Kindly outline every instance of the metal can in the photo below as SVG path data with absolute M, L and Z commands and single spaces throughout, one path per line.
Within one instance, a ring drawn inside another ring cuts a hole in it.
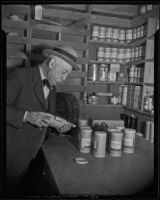
M 91 65 L 89 65 L 88 70 L 88 80 L 91 81 L 95 81 L 97 78 L 97 65 L 95 64 Z
M 134 129 L 130 129 L 126 128 L 128 129 L 124 129 L 124 133 L 123 148 L 123 152 L 128 153 L 134 153 L 135 145 L 135 135 L 136 131 Z
M 141 68 L 139 66 L 137 69 L 137 83 L 140 83 L 141 81 Z
M 131 49 L 129 48 L 126 49 L 125 58 L 125 62 L 130 62 L 131 60 Z
M 127 31 L 126 29 L 126 43 L 130 43 L 132 40 L 132 29 L 128 29 Z
M 141 34 L 141 28 L 139 27 L 137 27 L 137 39 L 139 39 Z
M 135 66 L 134 73 L 134 83 L 138 83 L 137 82 L 138 69 L 137 66 L 136 68 Z
M 134 58 L 135 54 L 135 51 L 134 53 L 135 49 L 133 47 L 131 50 L 131 56 L 130 60 L 133 61 L 134 61 L 135 57 Z
M 135 65 L 132 65 L 129 69 L 129 82 L 132 83 L 134 82 L 134 75 Z
M 149 140 L 150 136 L 150 133 L 151 121 L 146 121 L 145 130 L 145 139 L 148 140 Z
M 133 40 L 136 40 L 137 38 L 137 29 L 135 27 L 133 30 Z
M 107 80 L 106 76 L 107 78 L 108 69 L 108 65 L 104 64 L 102 64 L 98 67 L 97 76 L 98 80 L 102 81 L 106 81 Z
M 105 62 L 110 62 L 112 58 L 111 59 L 112 55 L 111 49 L 112 50 L 110 47 L 106 47 L 108 48 L 105 48 L 105 54 L 104 52 Z
M 133 114 L 131 114 L 130 117 L 130 121 L 129 128 L 133 129 L 137 131 L 137 117 Z
M 123 86 L 122 93 L 122 105 L 126 106 L 127 100 L 127 95 L 128 87 L 127 86 Z
M 78 120 L 79 124 L 79 127 L 84 127 L 88 126 L 88 120 L 86 119 L 80 119 Z
M 144 33 L 145 27 L 143 24 L 140 28 L 140 37 L 143 38 L 144 37 Z
M 151 11 L 153 9 L 153 5 L 146 5 L 146 11 Z
M 112 48 L 112 62 L 117 62 L 118 52 L 118 48 Z
M 135 51 L 134 49 L 135 54 L 134 57 L 136 62 L 138 60 L 139 52 L 139 47 L 135 47 Z
M 104 47 L 98 47 L 97 56 L 97 60 L 100 61 L 104 61 Z
M 104 27 L 100 27 L 99 32 L 99 37 L 100 41 L 104 41 L 106 36 L 106 28 Z
M 94 138 L 94 148 L 93 153 L 95 157 L 105 157 L 106 151 L 107 135 L 107 133 L 105 132 L 99 131 L 95 131 Z
M 124 63 L 125 55 L 124 56 L 125 49 L 120 48 L 118 51 L 118 62 L 120 63 Z
M 154 143 L 154 122 L 151 122 L 150 127 L 150 132 L 149 141 L 152 143 Z
M 122 154 L 122 146 L 123 136 L 123 132 L 116 130 L 118 131 L 112 132 L 114 131 L 110 132 L 109 137 L 109 154 L 112 156 L 116 157 L 120 157 Z
M 113 29 L 113 42 L 118 42 L 119 40 L 119 29 Z
M 146 6 L 144 5 L 143 4 L 140 8 L 140 14 L 142 14 L 146 13 Z
M 138 51 L 138 60 L 142 60 L 142 46 L 139 46 Z
M 119 33 L 119 39 L 120 43 L 125 43 L 125 30 L 120 30 Z
M 93 26 L 92 29 L 92 40 L 98 40 L 99 38 L 99 26 Z
M 81 127 L 80 130 L 80 152 L 85 153 L 90 153 L 91 141 L 91 139 L 92 129 L 90 128 Z
M 36 5 L 35 8 L 35 20 L 42 20 L 42 5 Z
M 110 42 L 112 41 L 113 33 L 113 29 L 111 27 L 107 27 L 109 28 L 106 28 L 106 39 L 109 43 Z

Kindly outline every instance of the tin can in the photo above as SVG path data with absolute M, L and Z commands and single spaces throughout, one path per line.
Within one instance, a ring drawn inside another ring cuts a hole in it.
M 138 60 L 142 60 L 142 46 L 139 46 L 138 51 Z
M 146 5 L 146 11 L 151 11 L 153 9 L 153 5 Z
M 123 86 L 122 93 L 122 105 L 126 106 L 127 100 L 127 93 L 128 87 L 127 86 Z
M 104 61 L 104 47 L 98 47 L 97 56 L 97 60 L 100 61 Z
M 137 29 L 135 27 L 133 30 L 133 40 L 136 40 L 137 38 Z
M 97 76 L 98 80 L 102 81 L 106 81 L 108 79 L 106 78 L 108 73 L 108 68 L 109 66 L 105 64 L 101 64 L 98 68 Z
M 100 41 L 104 41 L 106 36 L 106 28 L 104 27 L 100 27 L 99 32 L 99 39 Z
M 151 125 L 151 121 L 146 121 L 145 128 L 145 139 L 148 140 L 149 140 L 150 136 L 150 131 Z
M 111 50 L 113 50 L 109 47 L 105 48 L 105 54 L 104 52 L 105 62 L 110 62 L 112 58 L 111 59 L 112 54 Z
M 92 29 L 92 40 L 98 40 L 99 38 L 99 26 L 93 26 Z
M 145 45 L 142 45 L 142 54 L 141 58 L 142 60 L 145 59 Z
M 131 114 L 130 117 L 130 121 L 129 128 L 134 129 L 136 132 L 137 130 L 137 117 L 133 114 Z
M 86 119 L 79 119 L 78 121 L 79 127 L 87 127 L 88 125 L 88 120 Z
M 139 27 L 137 27 L 137 39 L 139 39 L 141 34 L 141 28 Z
M 118 62 L 120 63 L 124 63 L 125 55 L 124 56 L 125 49 L 120 48 L 118 51 Z
M 135 47 L 135 51 L 134 51 L 135 53 L 134 58 L 135 56 L 135 61 L 139 60 L 138 59 L 139 53 L 139 47 Z
M 125 58 L 125 62 L 130 62 L 131 58 L 131 49 L 129 48 L 126 49 Z
M 120 157 L 122 154 L 122 148 L 123 134 L 122 132 L 117 130 L 118 131 L 112 132 L 114 131 L 110 132 L 109 137 L 109 154 L 112 156 L 116 157 Z
M 113 42 L 118 42 L 119 40 L 119 29 L 113 29 Z
M 134 73 L 134 83 L 137 83 L 138 70 L 137 66 L 136 68 L 135 66 Z
M 144 5 L 143 4 L 140 8 L 140 14 L 142 14 L 146 13 L 146 6 Z
M 129 69 L 129 82 L 132 83 L 134 82 L 134 75 L 135 65 L 132 65 Z
M 113 37 L 113 29 L 111 27 L 107 27 L 109 28 L 106 28 L 106 38 L 107 42 L 111 42 Z
M 117 61 L 118 53 L 118 48 L 112 48 L 112 62 L 117 62 L 118 60 Z
M 107 137 L 107 133 L 105 132 L 99 131 L 95 131 L 94 138 L 94 144 L 93 153 L 95 157 L 105 157 L 106 153 L 106 149 Z
M 152 143 L 154 143 L 154 122 L 151 122 L 150 127 L 150 132 L 149 141 Z
M 95 64 L 91 65 L 89 65 L 88 68 L 88 80 L 91 81 L 95 81 L 97 78 L 97 65 Z
M 120 30 L 119 33 L 119 39 L 120 43 L 125 43 L 125 30 Z
M 36 5 L 35 8 L 35 20 L 42 20 L 42 5 Z
M 133 129 L 124 129 L 124 133 L 123 148 L 123 152 L 128 153 L 134 153 L 135 145 L 135 135 L 136 131 Z
M 135 49 L 133 47 L 131 50 L 131 59 L 129 60 L 134 61 L 135 57 L 134 58 L 135 54 L 135 51 L 134 53 Z
M 92 130 L 91 128 L 81 127 L 80 130 L 80 152 L 85 153 L 90 153 L 91 143 L 91 138 Z
M 137 83 L 140 83 L 141 81 L 141 68 L 139 66 L 137 69 Z
M 126 29 L 126 43 L 130 43 L 132 40 L 132 29 L 128 29 L 127 31 Z
M 125 126 L 116 126 L 116 128 L 119 132 L 120 130 L 122 133 L 125 128 Z
M 140 37 L 143 38 L 144 36 L 144 25 L 140 26 Z

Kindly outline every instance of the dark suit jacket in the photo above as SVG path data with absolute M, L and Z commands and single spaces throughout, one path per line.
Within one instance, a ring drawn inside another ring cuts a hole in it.
M 35 157 L 43 142 L 45 137 L 46 128 L 41 129 L 35 126 L 28 123 L 23 122 L 23 118 L 26 111 L 39 111 L 46 112 L 47 109 L 43 91 L 42 83 L 40 75 L 39 69 L 40 68 L 36 67 L 31 68 L 21 68 L 17 69 L 8 75 L 7 80 L 7 160 L 7 177 L 9 181 L 16 178 L 24 172 L 31 160 Z

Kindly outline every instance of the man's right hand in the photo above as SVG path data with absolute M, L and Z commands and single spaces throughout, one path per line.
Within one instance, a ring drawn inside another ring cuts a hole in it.
M 50 123 L 50 118 L 54 118 L 52 117 L 54 116 L 48 113 L 42 112 L 27 112 L 27 114 L 25 118 L 25 122 L 26 122 L 30 123 L 39 127 L 48 127 Z

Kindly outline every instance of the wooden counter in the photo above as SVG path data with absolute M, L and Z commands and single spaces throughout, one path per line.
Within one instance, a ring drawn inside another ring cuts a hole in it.
M 88 154 L 80 153 L 77 147 L 77 143 L 75 138 L 72 138 L 72 140 L 65 136 L 50 136 L 44 144 L 43 147 L 43 151 L 46 162 L 48 168 L 49 178 L 51 182 L 54 180 L 61 195 L 67 195 L 120 195 L 133 194 L 137 193 L 143 189 L 151 184 L 154 178 L 154 145 L 140 136 L 136 136 L 135 154 L 129 154 L 123 153 L 122 157 L 112 157 L 107 153 L 105 158 L 97 158 L 92 155 L 94 154 Z M 89 163 L 84 165 L 81 165 L 74 162 L 74 157 L 84 157 L 88 159 Z

